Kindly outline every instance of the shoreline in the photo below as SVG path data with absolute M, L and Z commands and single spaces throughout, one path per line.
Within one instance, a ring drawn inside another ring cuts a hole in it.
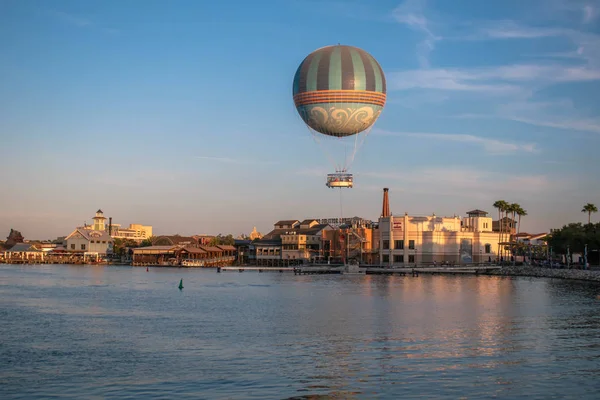
M 547 278 L 553 278 L 569 280 L 575 280 L 592 282 L 596 282 L 600 283 L 600 270 L 559 269 L 541 268 L 537 267 L 523 266 L 508 266 L 498 270 L 487 271 L 482 274 L 493 276 L 517 276 L 524 277 Z

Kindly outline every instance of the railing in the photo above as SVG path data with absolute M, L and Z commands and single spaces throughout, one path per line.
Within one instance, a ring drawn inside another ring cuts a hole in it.
M 211 266 L 217 264 L 227 263 L 235 261 L 235 256 L 226 256 L 224 257 L 219 257 L 207 259 L 185 259 L 181 260 L 181 266 L 195 266 L 200 267 Z

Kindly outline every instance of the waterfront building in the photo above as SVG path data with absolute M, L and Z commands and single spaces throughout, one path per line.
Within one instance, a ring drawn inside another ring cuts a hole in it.
M 282 246 L 281 251 L 282 260 L 299 260 L 300 263 L 308 262 L 312 262 L 319 257 L 322 244 L 323 233 L 333 229 L 329 224 L 319 224 L 317 220 L 313 219 L 307 219 L 296 225 L 296 228 L 286 229 L 280 234 L 281 242 Z
M 100 208 L 92 219 L 92 225 L 84 224 L 83 229 L 98 231 L 105 231 L 114 239 L 133 240 L 139 243 L 140 242 L 151 237 L 152 235 L 152 226 L 139 224 L 131 224 L 126 228 L 124 228 L 119 224 L 112 222 L 112 218 L 107 219 L 104 215 L 103 211 Z
M 154 238 L 152 242 L 152 246 L 187 246 L 191 245 L 194 246 L 199 245 L 199 240 L 195 237 L 191 236 L 169 235 L 159 236 Z
M 40 262 L 44 260 L 44 253 L 38 245 L 29 243 L 17 243 L 8 250 L 4 252 L 4 259 L 6 262 L 33 263 Z
M 241 265 L 252 264 L 256 264 L 256 249 L 254 245 L 251 240 L 246 240 L 236 239 L 234 242 L 234 246 L 236 250 L 237 263 Z
M 135 224 L 130 224 L 127 228 L 123 228 L 118 224 L 111 224 L 111 228 L 109 231 L 112 237 L 116 239 L 135 240 L 133 241 L 139 242 L 148 239 L 152 236 L 152 226 L 147 225 Z
M 367 227 L 342 227 L 324 232 L 322 249 L 320 262 L 333 263 L 344 263 L 350 260 L 356 260 L 363 264 L 379 264 L 379 229 L 375 226 Z
M 382 212 L 379 221 L 379 261 L 381 265 L 398 266 L 406 265 L 443 263 L 460 264 L 467 264 L 494 261 L 498 254 L 498 232 L 493 232 L 493 221 L 486 211 L 479 210 L 469 211 L 464 219 L 456 215 L 449 217 L 441 217 L 434 214 L 429 216 L 411 216 L 407 213 L 399 216 L 393 215 L 390 211 L 388 189 L 384 187 Z
M 504 216 L 501 220 L 497 220 L 493 221 L 492 226 L 492 230 L 495 232 L 500 232 L 501 227 L 503 232 L 506 234 L 515 234 L 517 230 L 517 221 L 509 217 Z
M 66 249 L 69 251 L 73 251 L 89 253 L 94 253 L 101 255 L 112 254 L 114 241 L 112 237 L 105 230 L 95 230 L 82 228 L 78 228 L 66 237 Z
M 180 247 L 171 245 L 157 245 L 155 246 L 151 246 L 136 248 L 132 249 L 133 253 L 133 266 L 142 265 L 174 265 L 175 256 Z
M 208 246 L 201 246 L 160 245 L 156 246 L 141 247 L 133 249 L 133 266 L 146 265 L 178 266 L 197 267 L 211 267 L 232 265 L 235 260 L 235 247 L 230 245 Z
M 192 238 L 194 238 L 199 245 L 209 245 L 211 242 L 215 237 L 216 236 L 212 235 L 201 234 L 199 235 L 193 235 Z
M 321 219 L 311 218 L 302 221 L 294 219 L 277 221 L 274 225 L 274 229 L 265 235 L 261 239 L 252 241 L 257 265 L 271 266 L 288 265 L 295 265 L 307 263 L 339 263 L 351 258 L 358 260 L 362 260 L 361 263 L 378 263 L 379 259 L 377 249 L 379 245 L 379 234 L 376 222 L 357 217 L 349 218 L 325 218 Z

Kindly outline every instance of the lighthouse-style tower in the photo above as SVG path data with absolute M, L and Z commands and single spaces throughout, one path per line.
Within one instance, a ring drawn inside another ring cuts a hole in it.
M 95 217 L 92 218 L 94 222 L 93 223 L 93 230 L 100 231 L 105 231 L 106 227 L 106 222 L 105 224 L 106 219 L 103 215 L 103 212 L 100 208 L 96 213 Z

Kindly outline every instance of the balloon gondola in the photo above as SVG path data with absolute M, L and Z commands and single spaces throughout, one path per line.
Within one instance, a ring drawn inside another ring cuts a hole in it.
M 296 109 L 315 141 L 321 146 L 333 165 L 335 172 L 327 175 L 326 185 L 331 188 L 353 188 L 353 176 L 348 171 L 365 139 L 384 108 L 386 100 L 386 80 L 381 66 L 370 54 L 360 48 L 344 45 L 333 45 L 318 49 L 308 55 L 300 64 L 294 77 L 293 86 L 293 98 Z M 331 155 L 333 151 L 344 149 L 343 157 Z M 333 146 L 326 146 L 321 140 L 333 139 Z

